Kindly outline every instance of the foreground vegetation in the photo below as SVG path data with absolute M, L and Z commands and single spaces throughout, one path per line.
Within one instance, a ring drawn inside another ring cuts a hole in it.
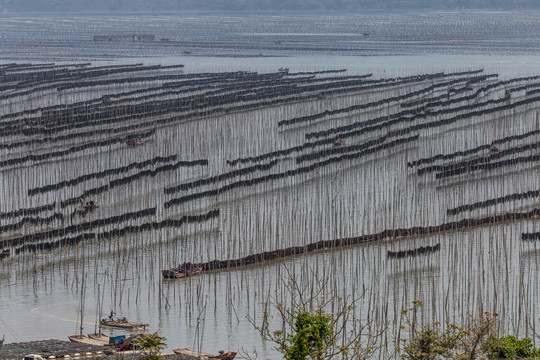
M 380 342 L 381 334 L 372 333 L 370 324 L 364 324 L 358 327 L 347 328 L 347 322 L 353 317 L 355 298 L 337 299 L 338 306 L 332 313 L 323 309 L 334 300 L 325 298 L 322 292 L 325 286 L 324 280 L 311 289 L 300 287 L 296 281 L 289 279 L 286 288 L 293 302 L 287 305 L 274 299 L 270 305 L 279 315 L 282 325 L 280 329 L 271 329 L 269 320 L 272 309 L 265 312 L 262 324 L 258 326 L 252 318 L 248 318 L 265 340 L 275 344 L 275 348 L 283 354 L 285 360 L 332 359 L 336 358 L 357 359 L 365 359 L 378 358 L 378 351 L 382 346 Z M 395 357 L 405 360 L 426 360 L 449 359 L 469 360 L 482 359 L 540 359 L 540 349 L 535 347 L 532 339 L 528 338 L 518 339 L 512 335 L 498 336 L 498 314 L 486 312 L 477 317 L 470 317 L 469 321 L 462 326 L 449 323 L 445 325 L 438 322 L 422 325 L 417 311 L 423 306 L 421 301 L 415 300 L 411 308 L 402 310 L 404 322 L 402 328 L 404 336 L 400 338 L 396 348 Z M 256 351 L 253 355 L 244 351 L 244 355 L 250 359 L 256 359 Z

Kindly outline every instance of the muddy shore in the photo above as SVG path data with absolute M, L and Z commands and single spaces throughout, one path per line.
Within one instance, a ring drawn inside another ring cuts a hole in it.
M 110 347 L 102 346 L 89 345 L 54 339 L 46 340 L 5 344 L 0 349 L 0 359 L 4 360 L 13 359 L 24 359 L 25 356 L 32 354 L 39 355 L 46 359 L 99 359 L 103 360 L 114 359 L 136 359 L 140 356 L 129 351 L 124 353 L 118 352 L 112 353 Z M 169 360 L 190 360 L 199 358 L 169 353 L 165 353 L 164 357 Z

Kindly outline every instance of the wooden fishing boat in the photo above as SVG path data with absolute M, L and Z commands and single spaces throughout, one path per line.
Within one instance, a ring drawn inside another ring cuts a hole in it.
M 345 144 L 345 142 L 344 141 L 340 139 L 336 139 L 334 142 L 334 146 L 337 147 L 344 146 Z
M 101 342 L 105 344 L 109 344 L 110 338 L 110 337 L 105 335 L 101 333 L 96 333 L 92 334 L 87 334 L 88 338 Z
M 162 274 L 165 279 L 176 279 L 188 277 L 198 275 L 202 272 L 202 268 L 198 268 L 183 270 L 182 271 L 177 268 L 173 268 L 169 269 L 166 269 L 162 270 Z
M 80 343 L 88 343 L 86 342 L 90 339 L 87 336 L 83 335 L 69 335 L 68 338 L 71 342 Z
M 226 351 L 228 352 L 221 351 L 217 354 L 204 353 L 196 351 L 186 348 L 180 348 L 178 349 L 173 349 L 173 352 L 176 354 L 199 358 L 201 357 L 205 357 L 209 359 L 231 360 L 236 357 L 237 353 L 233 351 Z
M 495 140 L 493 140 L 490 146 L 490 152 L 494 153 L 502 151 L 500 147 L 496 145 Z
M 146 328 L 150 325 L 149 324 L 141 323 L 132 323 L 127 321 L 127 319 L 118 319 L 114 320 L 103 318 L 105 319 L 101 319 L 100 324 L 101 326 L 105 326 L 118 328 L 127 329 L 142 329 Z
M 99 207 L 99 204 L 86 198 L 85 199 L 81 199 L 81 203 L 75 210 L 72 215 L 72 216 L 77 215 L 85 215 Z
M 126 140 L 126 145 L 131 146 L 129 147 L 134 147 L 143 145 L 147 142 L 144 139 L 140 138 L 133 138 Z

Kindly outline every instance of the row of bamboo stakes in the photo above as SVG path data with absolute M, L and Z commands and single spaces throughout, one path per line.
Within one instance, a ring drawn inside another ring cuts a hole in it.
M 465 323 L 469 315 L 490 311 L 500 313 L 501 329 L 520 336 L 534 336 L 539 325 L 536 306 L 540 293 L 534 274 L 538 271 L 538 242 L 521 240 L 524 233 L 537 233 L 538 185 L 536 181 L 539 101 L 535 92 L 540 83 L 537 76 L 501 80 L 478 69 L 432 74 L 407 74 L 394 78 L 370 74 L 351 74 L 344 70 L 294 73 L 289 71 L 182 74 L 180 66 L 167 67 L 138 65 L 93 67 L 90 63 L 41 67 L 29 64 L 0 66 L 3 87 L 0 91 L 0 190 L 0 251 L 0 296 L 31 288 L 38 300 L 55 291 L 69 292 L 76 308 L 84 274 L 88 309 L 110 307 L 150 324 L 174 344 L 187 346 L 203 330 L 206 344 L 226 347 L 262 344 L 245 318 L 247 314 L 258 323 L 272 298 L 288 303 L 285 279 L 292 278 L 312 292 L 324 280 L 330 313 L 343 295 L 358 298 L 350 330 L 372 321 L 380 339 L 382 359 L 395 357 L 395 342 L 402 334 L 402 310 L 417 298 L 423 301 L 420 320 Z M 339 244 L 313 252 L 282 253 L 287 256 L 246 266 L 207 271 L 200 276 L 177 282 L 161 280 L 161 270 L 182 263 L 210 263 L 215 260 L 231 260 L 296 247 L 305 248 L 324 240 Z M 458 175 L 438 178 L 435 173 L 422 170 L 430 166 L 463 168 Z M 100 205 L 88 214 L 71 216 L 85 197 Z M 342 240 L 384 233 L 388 235 L 353 245 Z M 127 139 L 137 139 L 141 144 L 129 145 Z M 176 221 L 187 216 L 198 221 Z M 224 337 L 235 332 L 239 339 Z M 98 287 L 104 296 L 97 300 Z

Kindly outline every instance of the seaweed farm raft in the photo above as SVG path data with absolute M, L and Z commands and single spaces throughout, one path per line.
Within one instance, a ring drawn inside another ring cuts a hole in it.
M 13 299 L 33 299 L 24 310 L 33 325 L 26 336 L 66 338 L 76 325 L 89 328 L 111 308 L 171 340 L 171 349 L 194 345 L 205 330 L 203 348 L 240 350 L 246 343 L 261 341 L 246 316 L 259 325 L 270 301 L 294 287 L 303 294 L 323 294 L 329 307 L 341 298 L 355 298 L 357 319 L 369 323 L 385 345 L 399 339 L 404 310 L 414 299 L 423 301 L 419 319 L 462 324 L 473 314 L 498 312 L 502 327 L 512 328 L 516 336 L 538 333 L 540 290 L 536 282 L 539 255 L 540 75 L 506 78 L 477 68 L 389 76 L 385 74 L 353 73 L 347 70 L 299 71 L 283 68 L 272 71 L 190 72 L 181 65 L 45 63 L 0 65 L 0 298 L 2 320 L 12 328 L 17 321 Z M 381 358 L 392 357 L 391 350 L 380 345 Z M 7 331 L 5 347 L 16 340 Z M 356 320 L 347 329 L 362 331 Z

